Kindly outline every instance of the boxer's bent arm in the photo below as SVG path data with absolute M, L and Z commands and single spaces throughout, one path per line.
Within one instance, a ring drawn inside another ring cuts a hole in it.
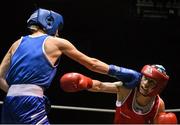
M 8 71 L 11 59 L 12 50 L 12 46 L 6 54 L 1 63 L 0 68 L 0 87 L 3 91 L 7 92 L 9 87 L 5 78 L 7 71 Z
M 160 113 L 165 112 L 165 105 L 164 101 L 160 98 L 159 99 L 160 103 L 159 101 L 159 106 L 156 116 L 154 118 L 154 123 L 156 123 L 156 120 Z M 158 94 L 158 96 L 159 96 L 159 95 Z
M 13 55 L 19 45 L 21 41 L 22 37 L 21 38 L 14 42 L 11 47 L 10 47 L 8 51 L 4 57 L 1 63 L 0 68 L 0 87 L 3 91 L 7 92 L 9 88 L 9 86 L 7 82 L 5 76 L 6 78 L 6 74 L 9 68 L 12 55 Z
M 160 104 L 158 112 L 165 112 L 165 105 L 164 101 L 160 98 Z
M 68 41 L 64 39 L 59 39 L 58 45 L 60 50 L 61 50 L 63 54 L 64 54 L 70 58 L 81 64 L 90 70 L 96 72 L 104 74 L 107 74 L 109 69 L 109 65 L 95 58 L 92 58 L 84 54 L 78 50 L 77 50 L 75 46 L 73 45 Z
M 121 81 L 113 82 L 102 82 L 98 80 L 93 80 L 93 84 L 92 88 L 88 89 L 88 91 L 97 92 L 102 92 L 111 93 L 115 93 L 119 92 L 119 91 L 121 88 L 123 84 Z

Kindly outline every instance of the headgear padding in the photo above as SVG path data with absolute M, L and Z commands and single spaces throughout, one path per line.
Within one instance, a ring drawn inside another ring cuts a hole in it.
M 57 29 L 62 30 L 63 24 L 64 24 L 63 19 L 63 17 L 59 14 L 53 11 L 40 8 L 36 10 L 30 17 L 27 21 L 28 27 L 29 28 L 33 25 L 37 25 L 43 28 L 43 29 L 47 34 L 51 35 L 55 35 L 56 33 L 56 31 Z
M 165 68 L 163 66 L 159 65 L 146 65 L 142 68 L 141 72 L 145 77 L 150 78 L 156 81 L 157 83 L 156 87 L 152 89 L 154 90 L 152 91 L 147 95 L 149 96 L 153 96 L 158 94 L 163 90 L 167 83 L 169 79 L 169 76 L 167 75 L 166 74 Z

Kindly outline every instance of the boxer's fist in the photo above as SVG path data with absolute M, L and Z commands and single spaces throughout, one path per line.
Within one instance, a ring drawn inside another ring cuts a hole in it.
M 170 112 L 169 113 L 161 112 L 163 113 L 159 113 L 156 118 L 155 121 L 156 124 L 177 124 L 177 118 L 175 114 Z
M 138 86 L 140 82 L 141 76 L 142 75 L 138 72 L 134 70 L 122 67 L 121 67 L 114 65 L 109 65 L 109 68 L 108 75 L 114 77 L 123 82 L 123 86 L 125 86 L 127 88 L 132 89 Z
M 63 75 L 60 79 L 60 85 L 62 89 L 66 92 L 75 92 L 87 89 L 92 88 L 92 83 L 93 85 L 92 79 L 81 74 L 77 73 L 73 73 L 75 72 L 71 73 L 67 73 Z

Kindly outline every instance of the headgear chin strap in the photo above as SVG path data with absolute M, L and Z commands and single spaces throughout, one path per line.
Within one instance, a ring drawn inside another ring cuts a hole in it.
M 32 29 L 31 28 L 32 25 L 37 25 L 43 28 L 43 29 L 47 34 L 51 35 L 55 35 L 57 30 L 57 29 L 62 30 L 63 24 L 64 24 L 63 19 L 63 17 L 59 14 L 53 11 L 40 8 L 36 10 L 30 17 L 27 21 L 28 28 Z
M 166 74 L 165 68 L 163 66 L 159 65 L 146 65 L 142 68 L 141 72 L 143 75 L 156 81 L 157 83 L 156 87 L 154 88 L 153 89 L 147 96 L 154 96 L 161 93 L 161 92 L 165 87 L 169 79 L 169 76 L 167 75 Z

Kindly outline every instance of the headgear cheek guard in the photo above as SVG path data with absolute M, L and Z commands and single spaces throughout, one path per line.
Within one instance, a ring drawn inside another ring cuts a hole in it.
M 153 89 L 148 95 L 149 96 L 154 96 L 161 93 L 162 89 L 163 90 L 167 83 L 169 79 L 169 77 L 170 76 L 166 75 L 165 68 L 163 66 L 159 65 L 146 65 L 142 68 L 141 73 L 148 78 L 150 78 L 156 81 L 157 83 L 156 87 L 154 88 Z
M 40 8 L 34 12 L 27 21 L 28 27 L 29 28 L 33 25 L 37 25 L 41 26 L 46 33 L 50 35 L 55 35 L 57 30 L 57 29 L 62 30 L 63 24 L 64 24 L 63 19 L 63 17 L 59 14 L 53 11 Z

